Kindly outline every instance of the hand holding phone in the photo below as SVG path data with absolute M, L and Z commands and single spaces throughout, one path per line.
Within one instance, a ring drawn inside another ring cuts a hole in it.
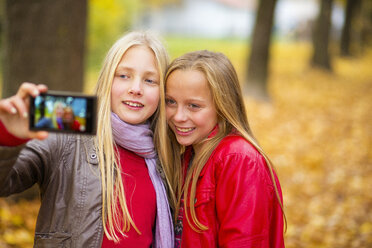
M 0 101 L 0 119 L 8 132 L 15 136 L 19 138 L 28 139 L 45 139 L 48 135 L 48 133 L 43 131 L 34 132 L 29 130 L 28 121 L 29 100 L 30 96 L 36 96 L 41 93 L 47 91 L 47 86 L 41 84 L 37 85 L 30 83 L 25 82 L 21 85 L 16 94 L 8 98 L 2 99 Z
M 29 125 L 30 130 L 42 130 L 52 132 L 64 132 L 80 134 L 87 134 L 94 135 L 96 132 L 96 96 L 91 96 L 68 92 L 49 91 L 41 94 L 39 96 L 30 98 Z

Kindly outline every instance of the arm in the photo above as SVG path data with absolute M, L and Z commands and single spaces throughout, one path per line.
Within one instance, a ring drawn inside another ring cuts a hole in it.
M 48 155 L 46 151 L 48 146 L 48 142 L 43 143 L 34 141 L 25 147 L 24 145 L 27 140 L 35 138 L 40 139 L 45 139 L 49 134 L 45 132 L 31 132 L 28 128 L 28 113 L 29 95 L 35 96 L 47 90 L 46 86 L 40 85 L 36 85 L 29 83 L 23 83 L 15 96 L 0 100 L 0 114 L 1 130 L 0 141 L 2 146 L 0 148 L 0 196 L 6 196 L 13 193 L 18 193 L 30 187 L 36 182 L 41 182 L 42 178 L 42 169 Z
M 8 147 L 6 146 L 0 146 L 0 196 L 7 196 L 12 194 L 21 192 L 30 187 L 37 182 L 41 188 L 47 184 L 53 169 L 54 169 L 58 162 L 55 158 L 61 158 L 64 146 L 62 141 L 55 135 L 50 135 L 50 137 L 45 140 L 39 141 L 41 140 L 33 139 L 24 145 Z
M 217 166 L 216 206 L 217 216 L 220 226 L 218 237 L 220 247 L 253 247 L 258 248 L 269 247 L 269 229 L 273 197 L 274 197 L 270 180 L 265 169 L 266 164 L 262 158 L 256 153 L 251 153 L 248 155 L 238 153 L 226 156 L 221 160 Z
M 27 139 L 21 139 L 16 137 L 8 132 L 1 120 L 0 121 L 0 146 L 18 146 L 24 144 L 29 140 Z M 2 157 L 1 155 L 0 157 Z

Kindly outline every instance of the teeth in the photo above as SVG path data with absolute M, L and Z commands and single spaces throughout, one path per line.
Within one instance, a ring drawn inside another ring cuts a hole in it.
M 137 107 L 142 107 L 143 105 L 139 103 L 130 102 L 126 102 L 124 103 L 130 106 Z
M 178 130 L 182 132 L 188 132 L 194 129 L 192 128 L 181 128 L 177 127 L 177 131 Z

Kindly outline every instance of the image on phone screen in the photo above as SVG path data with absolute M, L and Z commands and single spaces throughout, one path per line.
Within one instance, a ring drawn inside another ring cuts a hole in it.
M 55 93 L 53 94 L 50 93 L 46 94 L 41 94 L 35 98 L 31 98 L 30 109 L 30 130 L 42 130 L 58 132 L 67 132 L 87 134 L 94 134 L 95 130 L 95 97 L 89 96 L 84 96 L 64 95 L 60 93 Z

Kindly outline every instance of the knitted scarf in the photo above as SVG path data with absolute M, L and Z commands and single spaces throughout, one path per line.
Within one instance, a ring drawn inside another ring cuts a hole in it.
M 144 158 L 148 169 L 149 175 L 156 193 L 156 201 L 157 209 L 155 233 L 155 238 L 153 247 L 158 248 L 171 248 L 174 244 L 174 240 L 172 219 L 166 192 L 164 185 L 161 178 L 156 171 L 157 155 L 154 146 L 152 136 L 153 138 L 153 133 L 148 123 L 144 124 L 132 125 L 121 120 L 115 113 L 111 113 L 112 130 L 114 139 L 117 144 L 126 149 L 131 151 Z

